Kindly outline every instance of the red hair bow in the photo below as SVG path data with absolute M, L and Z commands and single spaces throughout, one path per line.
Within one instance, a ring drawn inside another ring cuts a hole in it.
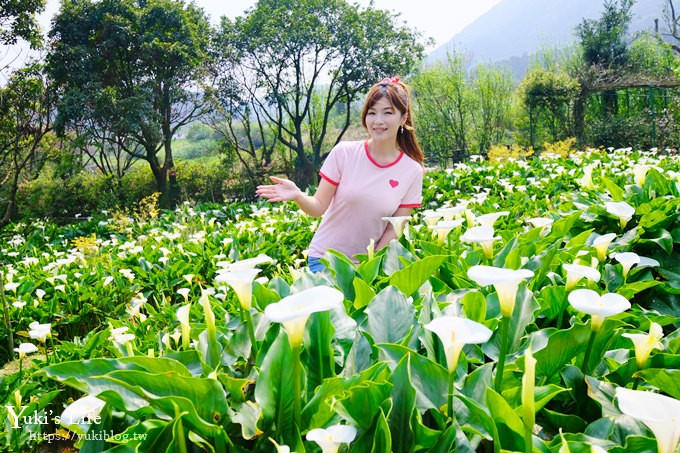
M 399 77 L 394 76 L 392 77 L 387 77 L 383 79 L 382 79 L 380 83 L 396 83 L 400 81 Z

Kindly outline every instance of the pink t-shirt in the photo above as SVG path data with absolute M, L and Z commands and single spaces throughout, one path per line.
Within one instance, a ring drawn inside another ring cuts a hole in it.
M 322 166 L 319 174 L 324 179 L 337 187 L 335 194 L 310 244 L 308 255 L 312 257 L 323 257 L 328 249 L 336 250 L 355 260 L 352 255 L 366 253 L 371 237 L 377 243 L 384 233 L 387 223 L 381 218 L 392 216 L 399 207 L 416 208 L 421 206 L 422 196 L 423 167 L 415 161 L 402 152 L 394 162 L 386 165 L 379 165 L 370 155 L 367 142 L 360 141 L 340 142 L 330 153 Z

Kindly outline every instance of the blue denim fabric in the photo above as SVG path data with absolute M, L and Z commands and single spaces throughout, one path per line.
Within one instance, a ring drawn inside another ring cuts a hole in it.
M 310 270 L 314 273 L 318 273 L 323 271 L 326 267 L 320 262 L 320 258 L 316 257 L 308 257 L 308 266 Z

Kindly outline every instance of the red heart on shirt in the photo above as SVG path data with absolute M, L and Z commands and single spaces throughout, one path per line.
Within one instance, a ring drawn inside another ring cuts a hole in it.
M 399 182 L 395 180 L 391 179 L 390 178 L 389 183 L 393 189 L 399 185 Z

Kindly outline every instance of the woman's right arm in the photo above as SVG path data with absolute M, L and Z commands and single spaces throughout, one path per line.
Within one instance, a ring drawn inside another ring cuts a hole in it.
M 270 202 L 283 201 L 295 201 L 298 206 L 306 213 L 314 217 L 319 217 L 325 213 L 336 191 L 336 186 L 332 184 L 324 179 L 321 180 L 314 196 L 307 195 L 299 189 L 293 181 L 279 178 L 271 176 L 270 179 L 277 184 L 269 185 L 262 185 L 257 187 L 256 193 L 262 197 L 267 198 Z

